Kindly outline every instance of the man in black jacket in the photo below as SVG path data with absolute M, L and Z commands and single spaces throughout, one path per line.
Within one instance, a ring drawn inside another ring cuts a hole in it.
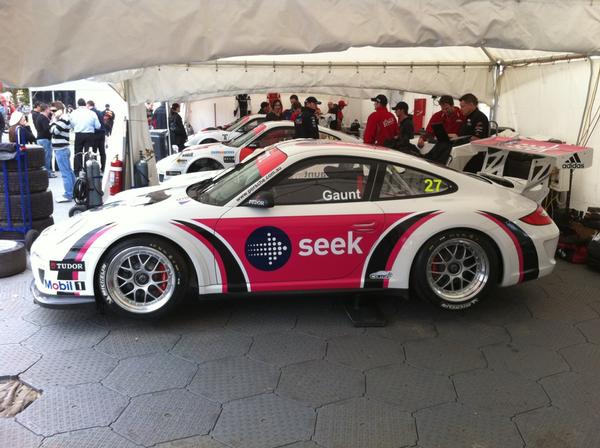
M 52 170 L 52 160 L 53 154 L 51 142 L 50 122 L 51 114 L 50 107 L 46 104 L 38 104 L 39 111 L 33 120 L 33 123 L 37 132 L 37 143 L 44 148 L 45 156 L 45 167 L 49 177 L 54 178 L 56 177 Z
M 169 121 L 169 126 L 171 138 L 171 145 L 176 145 L 181 152 L 184 148 L 184 144 L 187 139 L 187 133 L 184 126 L 181 116 L 179 115 L 180 109 L 180 105 L 177 103 L 172 103 Z
M 104 118 L 104 113 L 99 111 L 95 108 L 95 103 L 91 100 L 87 100 L 87 107 L 97 115 L 100 123 L 100 128 L 96 129 L 94 133 L 94 141 L 93 150 L 100 154 L 100 159 L 103 171 L 106 167 L 106 151 L 105 147 L 106 133 L 106 129 L 103 118 Z
M 310 138 L 317 139 L 319 138 L 318 123 L 318 119 L 315 113 L 317 106 L 322 103 L 314 97 L 310 96 L 305 101 L 305 106 L 302 110 L 301 114 L 295 119 L 295 138 Z
M 460 105 L 461 111 L 464 117 L 464 122 L 459 132 L 459 136 L 470 136 L 471 141 L 488 137 L 489 135 L 489 123 L 488 119 L 478 108 L 478 100 L 476 96 L 468 92 L 460 98 Z M 467 163 L 463 169 L 464 172 L 477 173 L 482 169 L 485 158 L 485 153 L 481 152 L 471 158 Z

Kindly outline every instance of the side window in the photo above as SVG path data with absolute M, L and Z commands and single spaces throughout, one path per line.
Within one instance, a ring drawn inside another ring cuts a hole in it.
M 330 140 L 337 141 L 341 140 L 339 138 L 333 135 L 320 131 L 319 134 L 319 139 Z
M 453 184 L 448 181 L 433 174 L 415 170 L 410 168 L 398 165 L 388 164 L 387 163 L 380 192 L 377 200 L 398 199 L 405 197 L 432 195 L 450 191 L 454 188 Z
M 275 205 L 314 204 L 324 203 L 357 202 L 365 200 L 367 186 L 369 175 L 372 171 L 371 162 L 366 160 L 340 157 L 321 158 L 300 162 L 290 170 L 280 176 L 270 187 L 273 194 Z
M 266 147 L 279 142 L 287 140 L 293 139 L 295 134 L 294 128 L 276 128 L 268 131 L 256 140 L 257 147 L 261 148 Z

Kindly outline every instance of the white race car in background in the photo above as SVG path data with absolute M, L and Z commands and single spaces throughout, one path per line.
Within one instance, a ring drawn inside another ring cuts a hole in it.
M 260 124 L 247 133 L 227 142 L 200 145 L 187 148 L 180 152 L 164 158 L 157 162 L 158 177 L 160 182 L 166 181 L 178 175 L 202 171 L 219 170 L 237 163 L 256 149 L 263 148 L 282 141 L 293 139 L 295 135 L 294 125 L 293 121 L 269 121 Z M 342 141 L 352 143 L 361 143 L 356 137 L 338 131 L 320 127 L 319 129 L 320 139 Z
M 220 142 L 233 139 L 249 131 L 254 128 L 259 124 L 265 121 L 267 115 L 261 114 L 255 114 L 242 117 L 228 126 L 226 129 L 212 128 L 208 128 L 189 136 L 187 140 L 184 144 L 186 147 L 200 144 Z
M 43 306 L 62 307 L 100 301 L 121 312 L 145 316 L 161 314 L 181 303 L 192 287 L 203 297 L 222 293 L 346 290 L 406 290 L 445 309 L 466 309 L 479 301 L 495 286 L 508 286 L 550 274 L 555 265 L 554 255 L 559 233 L 555 224 L 538 204 L 504 187 L 395 151 L 358 144 L 331 141 L 295 140 L 274 145 L 217 175 L 189 185 L 162 185 L 117 195 L 114 201 L 45 229 L 31 248 L 34 300 Z

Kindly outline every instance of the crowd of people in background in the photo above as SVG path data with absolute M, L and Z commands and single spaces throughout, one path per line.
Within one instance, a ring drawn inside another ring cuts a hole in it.
M 73 188 L 75 181 L 75 173 L 79 172 L 84 165 L 84 157 L 88 150 L 95 151 L 100 157 L 99 163 L 102 171 L 106 166 L 106 136 L 110 136 L 115 122 L 115 114 L 110 108 L 109 104 L 105 104 L 105 109 L 101 111 L 96 108 L 94 101 L 79 98 L 76 109 L 67 107 L 60 101 L 55 101 L 50 104 L 35 102 L 31 110 L 30 119 L 25 108 L 14 107 L 3 95 L 2 109 L 0 111 L 0 130 L 3 131 L 6 123 L 8 123 L 8 141 L 21 147 L 35 143 L 43 147 L 45 158 L 44 166 L 50 178 L 57 177 L 53 169 L 52 159 L 56 160 L 54 167 L 59 170 L 63 181 L 64 193 L 62 197 L 56 199 L 57 202 L 68 202 L 73 200 Z M 71 132 L 74 132 L 74 149 L 73 166 L 71 166 Z

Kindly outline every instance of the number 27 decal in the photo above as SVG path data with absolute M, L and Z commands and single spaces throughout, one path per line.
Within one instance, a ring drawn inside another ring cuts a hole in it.
M 442 183 L 442 179 L 435 179 L 425 178 L 424 181 L 426 186 L 425 187 L 424 192 L 432 193 L 440 191 Z

